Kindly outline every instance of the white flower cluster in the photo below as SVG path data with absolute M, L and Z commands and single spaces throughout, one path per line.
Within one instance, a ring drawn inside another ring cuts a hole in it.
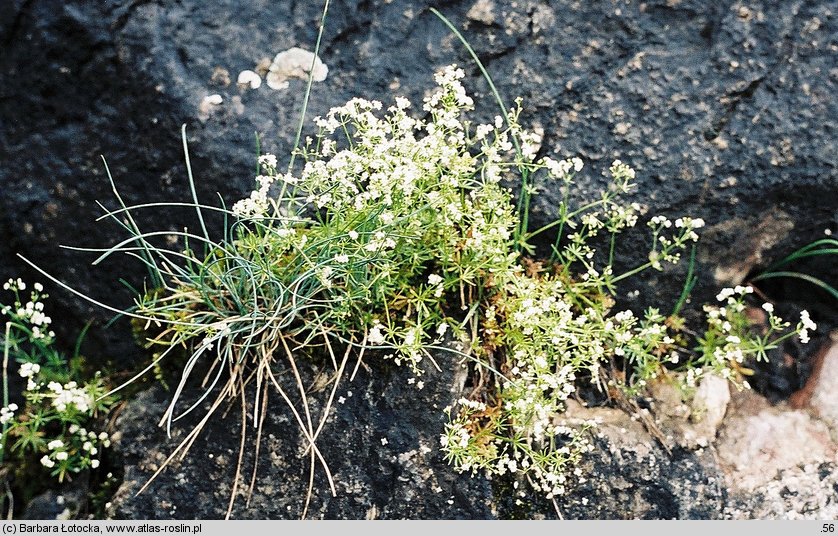
M 88 392 L 78 386 L 76 382 L 71 381 L 63 385 L 57 382 L 49 382 L 47 387 L 51 392 L 52 404 L 58 411 L 63 412 L 67 411 L 71 406 L 77 411 L 84 413 L 89 412 L 94 402 Z
M 108 407 L 108 403 L 96 400 L 106 393 L 98 374 L 95 379 L 83 385 L 65 380 L 70 374 L 69 367 L 57 361 L 58 354 L 51 347 L 53 334 L 44 330 L 53 322 L 44 312 L 43 299 L 48 298 L 41 283 L 33 283 L 29 301 L 22 305 L 19 292 L 28 287 L 19 279 L 6 282 L 5 288 L 16 293 L 15 305 L 2 307 L 2 313 L 14 320 L 7 324 L 13 331 L 8 338 L 19 342 L 6 351 L 14 351 L 16 360 L 27 359 L 18 366 L 18 375 L 27 382 L 22 394 L 25 401 L 24 411 L 16 414 L 19 408 L 15 402 L 0 409 L 0 422 L 3 426 L 3 433 L 0 437 L 0 448 L 8 445 L 13 437 L 40 437 L 43 441 L 11 443 L 16 446 L 8 455 L 24 458 L 32 454 L 40 456 L 40 463 L 61 481 L 67 473 L 100 466 L 100 461 L 93 457 L 112 442 L 107 434 L 90 432 L 79 425 L 92 419 L 96 410 Z
M 53 319 L 44 313 L 44 304 L 41 300 L 47 298 L 47 294 L 42 294 L 44 287 L 39 283 L 34 283 L 30 299 L 24 304 L 19 297 L 19 291 L 25 290 L 28 286 L 19 278 L 17 279 L 9 279 L 3 286 L 4 290 L 12 290 L 18 297 L 13 306 L 7 305 L 0 308 L 0 314 L 14 316 L 17 321 L 27 324 L 30 328 L 29 337 L 33 340 L 39 340 L 48 344 L 56 334 L 49 328 Z
M 19 370 L 19 374 L 22 378 L 26 378 L 31 379 L 39 373 L 41 369 L 40 365 L 36 363 L 25 362 L 20 365 Z
M 108 448 L 111 444 L 111 437 L 105 432 L 95 433 L 75 424 L 69 426 L 65 440 L 57 439 L 50 441 L 47 445 L 48 452 L 39 461 L 44 467 L 51 469 L 60 464 L 66 465 L 68 470 L 76 473 L 87 467 L 94 469 L 99 468 L 100 460 L 94 457 L 100 453 L 100 448 Z
M 685 217 L 677 219 L 674 224 L 676 230 L 674 234 L 668 237 L 661 233 L 666 229 L 673 228 L 673 222 L 665 216 L 658 215 L 651 218 L 648 224 L 653 231 L 653 248 L 649 255 L 650 266 L 656 270 L 663 270 L 662 262 L 676 264 L 680 259 L 680 251 L 684 249 L 689 242 L 696 242 L 699 238 L 695 230 L 703 227 L 705 223 L 703 219 Z
M 449 329 L 461 337 L 468 323 L 486 339 L 484 347 L 475 341 L 473 352 L 501 356 L 499 390 L 460 400 L 440 440 L 447 459 L 460 471 L 486 470 L 489 474 L 522 474 L 549 498 L 565 492 L 571 480 L 583 480 L 578 464 L 583 454 L 593 448 L 587 432 L 594 422 L 569 426 L 556 419 L 575 392 L 578 376 L 635 394 L 662 373 L 664 365 L 682 362 L 666 319 L 654 308 L 639 316 L 630 310 L 612 311 L 615 283 L 640 271 L 678 262 L 681 252 L 697 238 L 702 219 L 653 216 L 649 222 L 654 237 L 647 264 L 620 275 L 613 274 L 614 235 L 637 224 L 640 205 L 617 200 L 634 187 L 635 170 L 617 159 L 610 165 L 611 187 L 578 210 L 569 209 L 570 184 L 585 167 L 581 158 L 539 157 L 545 137 L 541 128 L 526 132 L 518 122 L 521 106 L 487 124 L 470 125 L 462 116 L 474 106 L 462 83 L 464 72 L 452 65 L 436 74 L 437 89 L 423 100 L 424 120 L 409 116 L 410 102 L 401 96 L 387 109 L 380 101 L 355 98 L 314 120 L 319 130 L 298 152 L 306 162 L 296 174 L 278 175 L 276 156 L 262 155 L 256 190 L 232 208 L 241 219 L 270 217 L 263 225 L 242 226 L 236 247 L 265 257 L 270 273 L 263 278 L 293 291 L 298 320 L 363 336 L 366 346 L 393 352 L 385 357 L 406 365 L 419 375 L 430 344 L 438 343 Z M 729 377 L 751 352 L 739 289 L 736 296 L 724 294 L 725 307 L 708 310 L 711 329 L 717 331 L 701 359 L 686 358 L 687 382 L 694 385 L 705 369 L 725 369 Z M 561 182 L 560 220 L 532 233 L 527 229 L 529 196 L 538 192 L 537 173 Z M 536 233 L 557 227 L 559 231 L 552 263 L 520 262 L 520 253 Z M 470 311 L 462 325 L 444 314 L 456 302 L 465 312 L 478 294 L 489 301 Z M 605 230 L 613 235 L 607 264 L 588 243 Z M 517 172 L 524 181 L 518 211 L 502 181 Z M 808 338 L 811 319 L 801 317 L 801 339 Z M 271 198 L 271 186 L 282 182 L 280 196 Z M 780 323 L 767 308 L 774 329 Z M 616 362 L 623 371 L 605 369 Z
M 703 350 L 704 354 L 695 368 L 687 370 L 686 381 L 688 387 L 694 387 L 701 376 L 710 371 L 734 382 L 739 382 L 739 373 L 750 358 L 758 360 L 767 360 L 766 350 L 777 346 L 790 337 L 797 335 L 802 343 L 809 342 L 809 331 L 817 328 L 806 310 L 802 311 L 800 321 L 794 329 L 789 332 L 790 323 L 784 321 L 774 313 L 774 306 L 769 303 L 762 304 L 761 309 L 767 313 L 767 326 L 763 326 L 759 337 L 752 336 L 753 322 L 746 313 L 746 298 L 755 292 L 751 286 L 738 285 L 720 291 L 715 299 L 723 305 L 717 306 L 705 305 L 708 327 Z M 749 387 L 746 381 L 741 381 L 744 387 Z
M 810 338 L 809 331 L 817 331 L 817 325 L 811 319 L 809 314 L 807 310 L 803 310 L 800 314 L 800 323 L 798 329 L 799 338 L 800 342 L 805 344 L 809 342 Z
M 386 338 L 382 331 L 382 327 L 380 321 L 375 320 L 373 324 L 368 333 L 367 342 L 372 345 L 381 345 L 386 343 Z
M 470 138 L 460 116 L 474 105 L 461 83 L 464 72 L 452 65 L 436 74 L 438 89 L 423 101 L 428 120 L 410 117 L 411 101 L 401 96 L 387 109 L 378 101 L 355 98 L 314 120 L 320 133 L 299 152 L 306 160 L 299 177 L 277 175 L 275 156 L 261 156 L 257 189 L 233 207 L 239 218 L 262 218 L 274 207 L 289 207 L 285 214 L 296 213 L 297 230 L 289 230 L 279 210 L 268 215 L 275 218 L 268 231 L 278 237 L 287 231 L 288 239 L 270 244 L 273 253 L 299 254 L 303 270 L 296 283 L 329 295 L 328 302 L 337 305 L 324 314 L 343 319 L 366 317 L 359 330 L 366 331 L 368 344 L 395 348 L 394 361 L 406 363 L 418 372 L 426 344 L 441 337 L 449 327 L 440 305 L 454 280 L 467 287 L 488 274 L 504 274 L 515 270 L 517 253 L 508 246 L 517 222 L 510 192 L 498 184 L 501 177 L 500 163 L 511 159 L 514 148 L 509 136 L 518 129 L 513 113 L 508 120 L 498 117 L 493 125 L 481 129 L 479 139 Z M 388 319 L 386 328 L 365 312 L 386 308 L 385 296 L 409 296 L 412 315 Z M 269 189 L 277 180 L 294 185 L 293 197 L 271 199 Z M 425 269 L 435 267 L 429 277 Z
M 9 405 L 4 407 L 0 408 L 0 424 L 5 425 L 14 418 L 14 412 L 18 410 L 18 405 L 14 403 L 10 403 Z
M 4 283 L 3 288 L 5 290 L 9 290 L 16 291 L 25 290 L 26 286 L 25 282 L 20 278 L 15 279 L 11 278 L 6 282 Z
M 550 177 L 556 179 L 569 180 L 574 172 L 577 173 L 583 169 L 584 165 L 583 161 L 579 157 L 557 161 L 549 157 L 544 157 L 540 162 L 548 171 Z

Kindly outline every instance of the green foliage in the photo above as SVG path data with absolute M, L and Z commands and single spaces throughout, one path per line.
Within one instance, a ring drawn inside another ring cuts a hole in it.
M 3 427 L 0 439 L 0 462 L 11 464 L 19 469 L 37 464 L 60 481 L 85 469 L 98 467 L 102 448 L 110 446 L 110 438 L 106 432 L 96 432 L 91 429 L 108 410 L 114 399 L 105 395 L 107 391 L 103 380 L 98 372 L 92 379 L 84 380 L 78 351 L 69 359 L 55 348 L 55 334 L 50 328 L 52 319 L 44 313 L 44 301 L 48 296 L 37 282 L 27 297 L 24 293 L 27 287 L 21 279 L 6 282 L 4 289 L 15 293 L 12 305 L 3 306 L 1 312 L 6 318 L 3 342 L 3 406 L 0 410 L 0 421 Z M 11 360 L 18 362 L 18 375 L 27 382 L 20 403 L 10 401 L 8 369 Z
M 192 349 L 164 419 L 169 425 L 198 406 L 175 416 L 176 403 L 194 370 L 209 370 L 204 397 L 223 382 L 222 395 L 244 396 L 244 388 L 255 382 L 254 405 L 271 384 L 291 408 L 314 456 L 332 478 L 315 444 L 351 351 L 372 350 L 421 376 L 436 351 L 451 351 L 475 363 L 483 381 L 473 394 L 447 410 L 450 420 L 441 439 L 444 454 L 458 470 L 523 475 L 549 498 L 564 493 L 573 479 L 582 479 L 577 462 L 592 447 L 587 431 L 597 423 L 562 424 L 557 418 L 582 381 L 609 394 L 615 388 L 632 397 L 663 376 L 677 378 L 687 392 L 707 373 L 720 374 L 742 384 L 746 358 L 764 358 L 766 351 L 794 334 L 772 313 L 767 333 L 754 333 L 744 312 L 745 289 L 723 290 L 726 307 L 708 309 L 708 331 L 691 349 L 688 337 L 677 328 L 684 323 L 653 308 L 641 313 L 617 309 L 617 283 L 646 270 L 662 270 L 697 240 L 702 220 L 655 215 L 646 219 L 650 234 L 648 261 L 619 275 L 612 271 L 621 233 L 637 225 L 641 207 L 621 200 L 634 186 L 635 171 L 618 160 L 609 168 L 613 184 L 597 199 L 571 207 L 568 195 L 584 165 L 580 159 L 538 158 L 541 136 L 520 126 L 521 103 L 489 124 L 471 124 L 465 117 L 474 104 L 460 82 L 464 72 L 452 66 L 436 74 L 437 89 L 423 103 L 424 120 L 410 114 L 411 103 L 402 97 L 386 110 L 380 102 L 355 99 L 315 120 L 319 132 L 293 154 L 304 162 L 301 171 L 281 173 L 275 155 L 261 155 L 253 193 L 224 212 L 234 220 L 220 242 L 184 231 L 185 250 L 178 252 L 155 249 L 134 225 L 131 238 L 104 253 L 138 252 L 162 287 L 141 297 L 132 315 L 150 328 L 147 345 L 160 347 L 153 368 L 179 347 Z M 565 193 L 555 222 L 536 230 L 521 229 L 530 201 L 517 205 L 504 184 L 524 176 L 528 198 L 550 182 Z M 328 354 L 335 381 L 319 424 L 313 422 L 296 364 L 299 357 Z M 547 231 L 558 231 L 551 258 L 539 263 L 528 256 L 530 239 Z M 295 402 L 274 375 L 290 367 L 301 393 Z M 598 255 L 592 244 L 604 235 L 610 245 L 607 257 Z M 444 342 L 452 335 L 466 344 L 463 352 Z M 811 326 L 803 322 L 796 327 L 803 335 Z M 340 359 L 334 347 L 348 348 Z M 134 210 L 125 206 L 110 216 Z
M 838 255 L 838 240 L 832 239 L 820 239 L 812 242 L 802 247 L 768 267 L 750 280 L 754 282 L 774 278 L 794 278 L 808 282 L 822 289 L 838 300 L 838 289 L 818 278 L 806 273 L 785 269 L 800 259 L 824 255 Z

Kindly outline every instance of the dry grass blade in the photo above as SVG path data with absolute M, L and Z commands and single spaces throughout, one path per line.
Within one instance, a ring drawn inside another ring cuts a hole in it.
M 231 516 L 239 484 L 239 480 L 241 475 L 245 446 L 247 425 L 246 419 L 247 415 L 245 392 L 243 385 L 241 385 L 239 390 L 241 405 L 241 422 L 240 443 L 236 469 L 227 510 L 224 520 L 229 520 Z

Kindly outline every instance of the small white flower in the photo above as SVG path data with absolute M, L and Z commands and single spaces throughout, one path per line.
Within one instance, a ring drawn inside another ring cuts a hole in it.
M 40 459 L 40 463 L 45 467 L 47 468 L 51 468 L 55 466 L 55 462 L 48 457 L 50 456 L 45 455 Z
M 5 410 L 8 408 L 3 408 L 1 409 L 0 410 L 0 424 L 6 425 L 13 417 L 13 413 Z
M 268 153 L 261 155 L 258 159 L 259 164 L 264 167 L 270 169 L 276 169 L 278 163 L 275 155 Z
M 100 464 L 100 461 L 97 459 L 92 459 L 90 463 L 91 468 L 94 469 L 98 468 Z
M 386 339 L 384 335 L 381 331 L 381 326 L 377 321 L 370 330 L 367 339 L 370 344 L 376 345 L 380 345 L 384 343 Z
M 35 363 L 27 363 L 29 362 L 20 364 L 19 375 L 23 378 L 30 378 L 39 373 L 41 368 L 39 364 Z
M 395 102 L 396 106 L 399 110 L 403 110 L 409 108 L 411 105 L 410 101 L 407 98 L 400 96 L 395 98 Z
M 762 310 L 763 308 L 766 312 L 771 313 L 774 311 L 774 307 L 773 304 L 769 303 L 764 303 L 762 306 Z
M 811 319 L 809 314 L 807 310 L 802 310 L 800 314 L 800 321 L 804 329 L 813 331 L 817 330 L 817 325 Z

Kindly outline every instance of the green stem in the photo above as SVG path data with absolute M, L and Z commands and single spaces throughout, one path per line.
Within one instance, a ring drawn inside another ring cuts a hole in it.
M 639 266 L 612 279 L 611 279 L 610 283 L 613 284 L 632 276 L 652 266 L 652 262 L 648 262 L 640 266 Z
M 491 77 L 475 51 L 457 28 L 443 15 L 436 8 L 430 8 L 431 12 L 440 19 L 459 40 L 466 49 L 484 77 L 503 115 L 504 121 L 510 126 L 507 109 Z M 522 177 L 521 192 L 518 203 L 518 213 L 521 219 L 515 231 L 514 240 L 516 248 L 520 249 L 527 240 L 524 236 L 528 222 L 528 215 L 530 199 L 528 191 L 528 172 L 525 167 L 518 165 Z M 518 159 L 523 159 L 519 141 L 516 135 L 512 132 L 512 139 Z
M 568 194 L 567 191 L 563 196 L 561 217 L 551 223 L 547 224 L 536 230 L 526 234 L 525 238 L 529 239 L 558 225 L 560 226 L 560 229 L 558 239 L 560 239 L 562 235 L 562 230 L 565 223 L 567 221 L 590 209 L 607 202 L 607 200 L 600 200 L 586 204 L 568 215 L 566 210 Z
M 293 150 L 292 149 L 287 172 L 291 174 L 295 162 L 296 154 L 299 147 L 310 97 L 313 83 L 314 70 L 319 57 L 320 46 L 325 27 L 325 23 L 330 1 L 331 0 L 325 0 L 324 7 L 321 17 L 317 39 L 315 44 L 314 55 L 307 80 L 307 84 L 301 109 L 300 118 L 296 132 Z M 289 215 L 291 212 L 291 201 L 294 197 L 296 192 L 296 186 L 294 186 L 289 197 Z M 282 189 L 279 197 L 280 201 L 284 197 L 287 187 L 287 182 L 283 181 Z
M 8 407 L 9 403 L 8 369 L 9 345 L 10 345 L 9 341 L 11 322 L 6 323 L 4 342 L 3 367 L 3 375 L 2 379 L 3 387 L 3 407 Z M 2 429 L 2 436 L 0 439 L 0 464 L 3 463 L 5 456 L 5 445 L 6 433 L 8 429 L 8 423 L 4 423 Z
M 674 308 L 671 316 L 677 316 L 684 305 L 696 283 L 698 279 L 698 277 L 694 275 L 695 269 L 695 262 L 697 246 L 694 244 L 691 251 L 690 260 L 684 286 L 677 302 Z
M 784 277 L 795 278 L 809 282 L 821 288 L 830 294 L 836 299 L 838 299 L 838 290 L 825 282 L 815 277 L 800 272 L 780 271 L 775 272 L 763 273 L 750 279 L 753 281 L 757 281 L 771 278 Z

